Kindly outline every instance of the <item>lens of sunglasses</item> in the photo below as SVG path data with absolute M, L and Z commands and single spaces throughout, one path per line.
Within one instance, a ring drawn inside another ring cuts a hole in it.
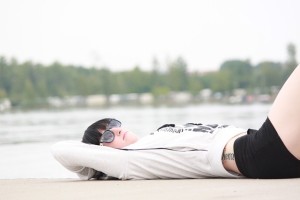
M 115 119 L 111 119 L 108 125 L 107 129 L 110 129 L 114 127 L 121 127 L 121 122 Z
M 100 139 L 100 143 L 109 143 L 113 141 L 115 136 L 114 137 L 114 133 L 110 130 L 106 130 L 102 135 Z

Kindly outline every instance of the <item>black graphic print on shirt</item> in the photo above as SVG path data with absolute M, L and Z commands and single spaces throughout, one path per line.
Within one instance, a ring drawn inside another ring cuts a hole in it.
M 174 124 L 166 124 L 160 127 L 157 131 L 160 132 L 179 133 L 186 132 L 193 132 L 208 133 L 212 133 L 217 129 L 228 127 L 228 125 L 209 124 L 203 125 L 205 124 L 197 123 L 188 123 L 182 126 L 177 126 Z

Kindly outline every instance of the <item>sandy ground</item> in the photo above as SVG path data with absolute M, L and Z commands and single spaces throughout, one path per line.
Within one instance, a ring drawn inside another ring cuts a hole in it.
M 154 180 L 132 181 L 83 181 L 72 179 L 16 179 L 14 180 L 0 180 L 0 199 L 7 200 L 13 199 L 32 200 L 62 199 L 67 200 L 86 199 L 90 200 L 95 199 L 104 199 L 133 200 L 137 199 L 142 200 L 152 200 L 169 199 L 173 200 L 208 199 L 241 199 L 245 200 L 249 199 L 253 200 L 268 199 L 276 200 L 277 199 L 300 199 L 300 179 L 265 180 L 251 179 L 208 179 L 186 180 Z

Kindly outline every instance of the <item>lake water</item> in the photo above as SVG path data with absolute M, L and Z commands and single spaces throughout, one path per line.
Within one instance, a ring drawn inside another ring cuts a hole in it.
M 129 129 L 142 137 L 148 134 L 162 125 L 166 123 L 189 123 L 187 122 L 229 124 L 245 128 L 259 128 L 262 123 L 265 119 L 271 105 L 261 104 L 254 105 L 193 105 L 178 107 L 118 107 L 103 109 L 85 109 L 57 110 L 53 111 L 45 110 L 21 112 L 0 113 L 0 179 L 29 178 L 78 178 L 73 173 L 69 172 L 60 165 L 52 156 L 50 152 L 51 145 L 58 141 L 65 140 L 80 140 L 83 133 L 87 126 L 93 122 L 106 117 L 113 117 L 122 121 L 123 126 Z

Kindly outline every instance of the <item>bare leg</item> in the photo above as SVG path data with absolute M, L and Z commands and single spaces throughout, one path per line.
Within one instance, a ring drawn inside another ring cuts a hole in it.
M 300 161 L 300 66 L 299 64 L 283 86 L 276 98 L 274 102 L 268 115 L 269 118 L 279 135 L 281 139 L 287 148 L 290 152 L 292 154 Z
M 299 65 L 290 76 L 280 91 L 275 100 L 268 115 L 269 118 L 289 152 L 295 156 L 300 161 L 300 65 Z M 232 138 L 227 144 L 223 152 L 223 165 L 226 170 L 240 173 L 236 165 L 235 160 L 231 159 L 224 159 L 224 158 L 228 158 L 224 155 L 227 154 L 234 155 L 234 148 L 233 146 L 236 139 L 242 135 Z

